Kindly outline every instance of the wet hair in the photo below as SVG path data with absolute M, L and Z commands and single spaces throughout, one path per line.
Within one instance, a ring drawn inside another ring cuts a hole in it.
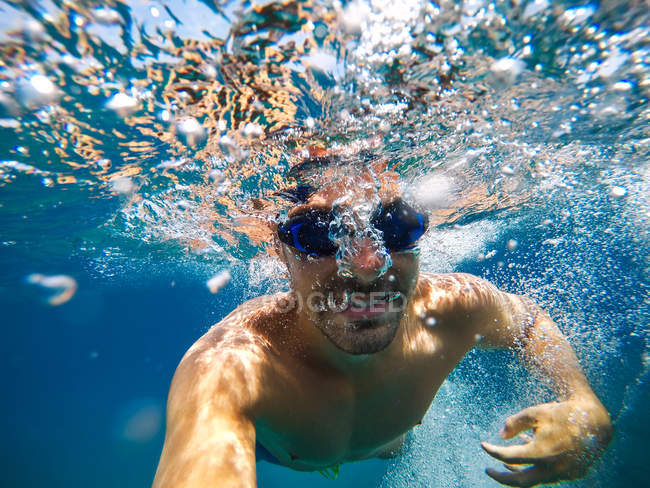
M 288 200 L 293 203 L 306 203 L 309 198 L 312 194 L 316 192 L 316 188 L 310 185 L 299 185 L 292 188 L 286 188 L 275 193 L 275 195 L 282 197 Z
M 320 185 L 318 181 L 326 169 L 333 169 L 351 165 L 366 166 L 377 159 L 377 155 L 371 151 L 367 150 L 363 150 L 352 157 L 342 157 L 338 155 L 316 156 L 306 158 L 301 161 L 290 169 L 284 176 L 288 179 L 293 179 L 298 183 L 296 187 L 288 187 L 278 191 L 274 194 L 288 200 L 293 203 L 305 203 L 318 189 Z
M 334 156 L 318 156 L 307 158 L 295 165 L 286 173 L 286 177 L 293 179 L 299 182 L 312 178 L 326 169 L 339 166 L 341 162 L 341 158 Z

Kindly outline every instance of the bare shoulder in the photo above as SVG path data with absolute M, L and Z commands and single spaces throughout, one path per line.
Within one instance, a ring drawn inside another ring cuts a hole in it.
M 477 276 L 465 273 L 444 273 L 440 274 L 426 273 L 421 273 L 418 282 L 418 296 L 423 302 L 422 306 L 429 310 L 434 309 L 447 312 L 462 311 L 469 312 L 482 309 L 496 305 L 503 300 L 506 294 L 498 290 L 498 288 L 486 280 Z
M 261 378 L 266 365 L 270 360 L 269 353 L 269 339 L 262 324 L 269 323 L 269 317 L 273 315 L 277 309 L 277 303 L 283 294 L 259 296 L 242 304 L 212 327 L 189 348 L 183 357 L 175 373 L 170 391 L 168 408 L 173 408 L 174 403 L 185 406 L 193 400 L 203 404 L 208 398 L 211 403 L 224 402 L 219 407 L 250 411 L 255 410 L 263 391 Z
M 466 273 L 436 274 L 423 273 L 418 281 L 420 309 L 449 320 L 456 327 L 461 327 L 468 332 L 477 333 L 484 339 L 481 343 L 481 347 L 509 347 L 525 334 L 528 327 L 538 310 L 536 304 L 528 298 L 502 291 L 485 279 Z
M 188 349 L 175 372 L 168 398 L 167 407 L 165 444 L 154 483 L 155 487 L 223 486 L 255 486 L 254 423 L 265 393 L 264 370 L 270 359 L 266 349 L 266 338 L 259 330 L 258 324 L 273 310 L 273 297 L 264 296 L 244 303 L 211 328 Z
M 240 305 L 220 321 L 214 325 L 189 349 L 187 354 L 191 354 L 195 350 L 216 350 L 223 351 L 243 348 L 247 349 L 266 346 L 265 328 L 261 324 L 266 324 L 279 309 L 279 302 L 285 294 L 278 293 L 271 295 L 263 295 L 249 300 Z

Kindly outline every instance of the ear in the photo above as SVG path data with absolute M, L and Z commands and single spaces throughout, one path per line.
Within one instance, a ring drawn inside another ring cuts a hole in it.
M 287 258 L 286 253 L 286 246 L 277 238 L 277 234 L 274 235 L 273 245 L 276 252 L 279 258 L 282 262 L 288 268 Z
M 278 224 L 272 219 L 265 221 L 266 228 L 267 226 L 269 233 L 266 249 L 270 256 L 276 255 L 282 262 L 286 264 L 285 259 L 282 248 L 282 242 L 278 239 L 277 232 Z

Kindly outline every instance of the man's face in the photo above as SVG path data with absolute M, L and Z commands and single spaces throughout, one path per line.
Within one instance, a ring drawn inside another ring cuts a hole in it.
M 290 217 L 315 211 L 328 212 L 334 208 L 336 214 L 355 229 L 338 240 L 338 254 L 329 256 L 312 256 L 284 243 L 280 253 L 289 271 L 293 291 L 298 296 L 301 312 L 339 349 L 354 355 L 376 353 L 386 348 L 396 335 L 400 322 L 417 281 L 418 269 L 417 250 L 386 252 L 381 239 L 363 215 L 379 204 L 387 205 L 398 198 L 396 192 L 359 191 L 358 181 L 351 185 L 348 180 L 347 184 L 332 185 L 316 194 L 306 203 L 289 212 Z

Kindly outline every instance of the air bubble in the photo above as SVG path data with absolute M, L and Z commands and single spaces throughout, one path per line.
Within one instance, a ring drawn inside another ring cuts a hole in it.
M 111 98 L 106 102 L 105 107 L 110 110 L 114 112 L 119 116 L 126 117 L 135 113 L 138 109 L 138 101 L 134 98 L 124 93 L 117 93 Z
M 621 198 L 625 196 L 627 192 L 628 191 L 624 188 L 619 186 L 615 186 L 610 189 L 610 195 L 615 198 Z
M 22 28 L 22 32 L 25 37 L 33 41 L 42 41 L 47 38 L 47 34 L 42 24 L 36 20 L 32 18 L 26 21 Z
M 135 191 L 136 187 L 133 181 L 130 177 L 119 177 L 112 180 L 110 184 L 112 190 L 118 193 L 125 195 L 131 194 Z
M 200 66 L 200 70 L 203 75 L 206 79 L 213 80 L 217 78 L 217 71 L 214 65 L 205 63 Z
M 234 139 L 228 135 L 225 135 L 220 138 L 218 143 L 219 147 L 223 153 L 227 156 L 234 158 L 240 153 L 240 149 L 238 145 Z
M 163 410 L 157 401 L 146 399 L 134 401 L 120 409 L 116 425 L 117 435 L 120 440 L 140 444 L 148 443 L 156 436 L 162 427 L 164 415 Z
M 163 110 L 158 113 L 158 119 L 163 122 L 168 123 L 172 120 L 172 115 L 170 111 L 168 110 Z
M 208 176 L 210 180 L 213 184 L 220 184 L 225 178 L 225 176 L 221 170 L 215 169 L 211 171 L 210 172 Z
M 82 28 L 86 26 L 88 22 L 86 18 L 80 15 L 76 15 L 73 17 L 73 21 L 75 25 L 75 26 L 80 27 Z
M 257 124 L 249 122 L 244 126 L 243 131 L 243 136 L 250 138 L 260 138 L 264 132 L 261 126 Z
M 176 202 L 176 206 L 181 210 L 185 211 L 191 208 L 192 205 L 191 204 L 188 200 L 183 199 Z
M 525 64 L 522 60 L 508 57 L 504 57 L 496 61 L 491 65 L 490 69 L 496 79 L 507 84 L 513 84 L 525 67 Z
M 561 241 L 561 239 L 557 238 L 550 238 L 543 241 L 542 242 L 543 245 L 558 246 Z
M 328 32 L 328 30 L 326 26 L 322 24 L 320 24 L 315 27 L 313 34 L 316 39 L 323 39 L 327 36 Z
M 437 319 L 434 317 L 429 317 L 425 319 L 425 324 L 429 327 L 434 327 L 436 324 L 437 326 Z
M 50 305 L 55 306 L 62 305 L 71 299 L 77 291 L 77 283 L 75 279 L 66 275 L 53 275 L 51 276 L 35 273 L 27 276 L 26 280 L 28 283 L 38 285 L 42 287 L 57 292 L 46 300 Z
M 0 117 L 17 117 L 21 111 L 20 107 L 16 101 L 12 98 L 6 94 L 0 92 Z
M 53 104 L 57 102 L 60 96 L 59 90 L 49 78 L 43 75 L 37 74 L 21 82 L 18 87 L 17 93 L 20 103 L 27 108 L 32 109 L 47 105 Z
M 575 26 L 583 23 L 596 12 L 596 7 L 590 5 L 585 7 L 580 7 L 568 9 L 564 12 L 560 18 L 560 21 L 564 23 L 568 26 Z
M 523 19 L 525 20 L 538 14 L 542 12 L 549 7 L 550 4 L 548 0 L 533 0 L 527 4 L 523 14 Z
M 428 209 L 443 208 L 448 207 L 451 203 L 454 192 L 454 186 L 452 180 L 444 176 L 435 174 L 423 178 L 419 180 L 417 186 L 412 191 L 412 198 L 421 206 Z
M 107 24 L 119 24 L 122 20 L 118 12 L 112 9 L 104 7 L 100 7 L 92 10 L 92 14 L 95 20 L 100 23 Z
M 229 283 L 231 279 L 231 273 L 227 270 L 223 270 L 211 278 L 206 282 L 206 286 L 212 294 L 216 294 Z
M 344 11 L 341 13 L 340 17 L 344 30 L 349 34 L 362 34 L 362 26 L 365 19 L 369 12 L 369 7 L 363 2 L 359 1 L 355 1 L 347 4 Z
M 111 168 L 112 164 L 110 160 L 105 158 L 98 160 L 96 163 L 98 167 L 105 171 Z
M 176 127 L 177 132 L 188 146 L 193 147 L 203 142 L 206 138 L 206 131 L 196 118 L 191 117 L 180 120 L 177 124 Z

